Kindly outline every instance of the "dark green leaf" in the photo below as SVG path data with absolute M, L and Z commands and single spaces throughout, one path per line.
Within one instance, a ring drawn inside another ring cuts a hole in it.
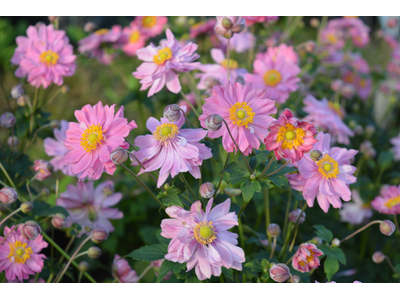
M 314 225 L 313 227 L 317 229 L 317 233 L 316 231 L 317 236 L 328 243 L 330 243 L 332 241 L 333 237 L 333 235 L 331 231 L 327 229 L 322 225 Z
M 256 180 L 245 179 L 245 180 L 241 185 L 240 189 L 242 190 L 242 194 L 244 201 L 249 202 L 252 198 L 255 192 L 261 192 L 261 187 L 258 181 Z
M 228 277 L 228 279 L 233 281 L 233 269 L 227 269 L 224 267 L 222 267 L 222 272 L 225 276 L 227 279 Z
M 32 212 L 33 215 L 39 217 L 45 217 L 57 214 L 58 213 L 64 214 L 65 216 L 69 216 L 69 214 L 64 207 L 56 206 L 52 207 L 47 203 L 43 202 L 35 201 L 34 206 Z
M 168 246 L 171 240 L 172 239 L 168 239 L 162 236 L 161 235 L 161 230 L 158 230 L 156 234 L 156 237 L 157 239 L 160 243 Z
M 164 257 L 167 253 L 167 245 L 161 244 L 154 244 L 156 245 L 145 246 L 133 251 L 129 254 L 127 256 L 137 260 L 144 261 L 155 261 L 161 259 L 165 258 Z
M 175 274 L 177 274 L 186 267 L 186 264 L 182 264 L 174 262 L 168 260 L 164 260 L 160 268 L 159 273 L 157 277 L 157 283 L 162 281 L 167 274 L 171 271 Z
M 333 275 L 339 270 L 339 263 L 337 259 L 333 256 L 329 255 L 326 259 L 324 265 L 324 270 L 326 274 L 328 281 L 328 282 L 332 280 Z
M 335 257 L 337 259 L 343 264 L 346 265 L 346 258 L 344 252 L 339 248 L 332 247 L 331 249 L 330 247 L 330 254 L 328 255 L 331 255 Z
M 229 174 L 230 176 L 230 182 L 233 184 L 235 184 L 240 182 L 245 179 L 244 178 L 245 175 L 248 174 L 248 171 L 245 166 L 241 165 L 240 166 L 238 162 L 234 162 L 230 164 L 223 170 L 220 172 L 225 172 Z
M 198 283 L 202 282 L 195 276 L 191 276 L 193 277 L 190 277 L 185 280 L 185 283 Z
M 180 199 L 178 195 L 182 193 L 181 192 L 178 188 L 174 187 L 173 187 L 169 189 L 168 188 L 167 195 L 163 197 L 162 198 L 163 203 L 167 206 L 171 206 L 174 205 L 183 207 L 183 206 Z

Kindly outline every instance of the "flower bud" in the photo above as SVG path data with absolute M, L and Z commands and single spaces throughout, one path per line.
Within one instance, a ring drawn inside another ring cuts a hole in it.
M 48 20 L 52 23 L 53 23 L 60 17 L 56 16 L 48 16 Z
M 223 191 L 230 196 L 234 197 L 238 196 L 242 193 L 241 189 L 227 188 Z
M 212 197 L 214 193 L 214 187 L 212 183 L 208 182 L 206 182 L 201 185 L 199 190 L 200 194 L 203 198 L 207 198 L 207 199 Z
M 323 155 L 321 151 L 317 150 L 312 150 L 310 153 L 310 158 L 314 161 L 319 161 L 322 157 Z
M 70 89 L 67 85 L 63 85 L 61 88 L 61 93 L 63 94 L 67 94 L 65 93 L 69 92 Z
M 95 246 L 93 246 L 88 249 L 88 256 L 93 259 L 95 259 L 99 257 L 100 257 L 101 253 L 101 249 Z
M 44 160 L 40 159 L 38 161 L 37 159 L 34 163 L 33 169 L 37 172 L 35 176 L 36 179 L 40 181 L 47 179 L 50 176 L 53 169 L 52 165 L 48 162 Z
M 50 123 L 51 128 L 56 129 L 58 129 L 60 126 L 60 122 L 57 120 L 52 120 Z
M 340 243 L 341 244 L 339 239 L 338 238 L 334 238 L 331 243 L 332 247 L 340 247 Z
M 110 156 L 112 162 L 118 165 L 125 163 L 128 158 L 128 154 L 126 150 L 121 147 L 116 147 L 112 152 Z
M 210 94 L 208 93 L 203 93 L 202 96 L 203 101 L 204 100 L 210 97 Z
M 289 221 L 294 224 L 302 224 L 305 220 L 306 216 L 305 212 L 304 212 L 300 209 L 295 209 L 289 213 Z
M 267 234 L 272 237 L 277 237 L 281 234 L 281 230 L 279 225 L 274 223 L 273 223 L 269 224 L 269 225 L 267 229 Z
M 106 241 L 109 235 L 108 231 L 106 229 L 100 228 L 95 228 L 97 229 L 93 229 L 91 235 L 92 233 L 92 241 L 96 243 L 100 243 L 101 242 Z
M 245 24 L 238 24 L 232 27 L 232 32 L 236 33 L 240 33 L 245 28 Z
M 280 283 L 284 282 L 288 280 L 290 276 L 290 271 L 289 267 L 285 264 L 281 263 L 277 263 L 279 264 L 276 264 L 270 268 L 269 272 L 271 279 L 275 281 L 276 282 L 280 282 Z
M 81 261 L 78 266 L 79 271 L 82 272 L 82 273 L 87 271 L 89 267 L 89 264 L 85 261 Z
M 376 251 L 373 255 L 372 258 L 373 262 L 378 264 L 383 262 L 386 256 L 381 252 L 380 251 Z
M 51 193 L 50 192 L 48 188 L 43 188 L 41 192 L 41 195 L 43 196 L 47 196 Z
M 54 215 L 51 222 L 54 227 L 58 229 L 60 229 L 64 227 L 66 222 L 66 216 L 60 213 L 56 213 L 58 214 Z
M 23 226 L 22 224 L 21 232 L 22 236 L 26 239 L 31 240 L 31 241 L 36 239 L 41 232 L 41 229 L 39 224 L 34 221 L 26 221 Z
M 163 116 L 168 119 L 169 122 L 175 122 L 179 120 L 181 116 L 182 113 L 179 106 L 176 104 L 171 104 L 173 105 L 168 105 L 164 110 Z
M 218 80 L 213 77 L 210 76 L 208 77 L 204 80 L 204 84 L 207 89 L 210 89 L 215 85 L 219 83 Z
M 3 187 L 0 191 L 0 202 L 7 205 L 15 202 L 18 197 L 18 196 L 15 189 L 10 187 Z
M 322 240 L 318 237 L 313 237 L 310 241 L 310 243 L 317 245 L 322 244 Z
M 232 28 L 233 24 L 231 20 L 227 18 L 223 18 L 221 23 L 224 28 L 228 30 L 230 30 Z
M 391 236 L 394 232 L 396 229 L 396 227 L 394 223 L 388 220 L 384 220 L 380 225 L 380 229 L 381 233 L 387 236 Z
M 295 283 L 299 283 L 300 281 L 300 277 L 297 275 L 292 275 L 293 279 L 294 279 Z
M 222 126 L 223 120 L 221 116 L 217 114 L 212 114 L 207 117 L 205 121 L 205 124 L 208 130 L 213 131 L 218 131 Z
M 339 79 L 338 79 L 331 81 L 331 88 L 334 92 L 338 92 L 341 88 L 343 85 L 343 81 Z
M 89 33 L 90 32 L 94 31 L 97 27 L 93 22 L 87 22 L 84 26 L 84 31 Z
M 12 127 L 15 123 L 16 120 L 14 115 L 10 112 L 5 112 L 7 113 L 2 114 L 0 118 L 0 125 L 3 127 L 8 128 Z
M 15 136 L 10 136 L 7 141 L 7 142 L 10 147 L 17 146 L 19 142 L 19 139 Z
M 312 18 L 310 21 L 310 26 L 314 28 L 316 28 L 320 26 L 320 23 L 318 19 L 316 18 Z
M 18 84 L 14 86 L 13 86 L 11 90 L 11 95 L 13 99 L 17 99 L 23 95 L 24 95 L 24 91 L 22 87 L 22 84 Z
M 26 105 L 30 100 L 30 97 L 27 95 L 23 95 L 17 99 L 17 105 L 22 107 Z
M 21 205 L 21 211 L 26 214 L 30 212 L 33 208 L 33 206 L 32 202 L 26 201 L 28 202 L 23 202 Z

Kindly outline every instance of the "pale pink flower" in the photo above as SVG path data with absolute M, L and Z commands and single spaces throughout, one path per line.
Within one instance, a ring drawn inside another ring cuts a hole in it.
M 197 36 L 201 34 L 205 34 L 212 31 L 216 23 L 216 20 L 214 19 L 210 19 L 206 21 L 202 21 L 195 24 L 190 27 L 190 38 L 193 39 L 197 37 Z
M 298 54 L 294 51 L 293 46 L 289 46 L 285 44 L 280 44 L 279 46 L 275 47 L 269 47 L 267 51 L 267 52 L 257 54 L 257 59 L 264 60 L 262 61 L 269 59 L 267 58 L 271 58 L 275 61 L 277 57 L 281 56 L 285 58 L 288 61 L 295 64 L 298 64 L 299 60 Z
M 341 31 L 344 37 L 352 39 L 354 45 L 358 47 L 365 47 L 369 42 L 369 34 L 370 28 L 363 23 L 360 19 L 356 18 L 339 18 L 331 20 L 327 23 L 327 29 L 331 30 L 332 29 Z
M 136 24 L 135 21 L 132 21 L 129 26 L 124 28 L 122 32 L 123 34 L 122 33 L 121 43 L 123 43 L 122 50 L 127 55 L 131 56 L 135 55 L 137 50 L 143 48 L 145 45 L 147 38 L 141 30 Z
M 359 192 L 353 188 L 352 193 L 352 198 L 353 202 L 344 203 L 343 208 L 339 212 L 342 222 L 347 222 L 354 225 L 358 225 L 364 223 L 369 220 L 372 216 L 372 212 L 371 205 L 364 203 L 360 196 Z
M 230 43 L 229 48 L 234 51 L 238 53 L 242 53 L 254 47 L 256 41 L 256 37 L 245 28 L 242 32 L 236 34 L 230 39 Z M 228 39 L 218 35 L 218 39 L 222 42 L 221 43 L 222 48 L 226 49 L 228 43 Z
M 309 243 L 304 243 L 299 246 L 299 248 L 296 252 L 293 257 L 292 263 L 292 267 L 296 270 L 302 273 L 308 272 L 319 267 L 320 262 L 318 257 L 325 254 L 320 250 L 313 244 Z
M 340 50 L 344 48 L 345 42 L 343 38 L 343 34 L 341 30 L 329 28 L 325 28 L 321 33 L 321 41 L 322 45 L 326 47 L 330 50 Z
M 112 269 L 112 274 L 114 278 L 118 280 L 118 282 L 123 283 L 137 283 L 139 278 L 138 277 L 135 271 L 131 268 L 129 264 L 125 259 L 121 259 L 121 257 L 117 254 L 116 254 L 113 262 Z
M 395 160 L 400 160 L 400 132 L 399 135 L 390 139 L 390 143 L 393 145 L 394 157 Z
M 371 203 L 372 207 L 379 212 L 385 214 L 391 214 L 395 215 L 400 214 L 400 185 L 398 186 L 383 186 L 380 191 L 380 195 L 375 198 Z
M 253 25 L 256 23 L 271 23 L 276 21 L 280 18 L 277 16 L 243 16 L 242 18 L 246 20 L 246 25 L 249 26 Z
M 148 37 L 154 37 L 162 33 L 163 31 L 164 25 L 168 23 L 168 18 L 164 16 L 137 16 L 134 21 L 137 26 L 141 29 L 141 32 Z
M 51 166 L 49 166 L 49 162 L 45 160 L 39 159 L 34 162 L 33 169 L 37 172 L 35 176 L 35 179 L 41 181 L 46 179 L 51 176 L 51 170 L 48 168 L 51 168 Z

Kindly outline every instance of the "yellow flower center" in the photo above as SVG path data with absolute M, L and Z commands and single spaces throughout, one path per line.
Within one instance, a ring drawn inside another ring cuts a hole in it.
M 324 178 L 326 179 L 330 179 L 335 178 L 337 177 L 339 173 L 339 169 L 338 164 L 332 157 L 327 154 L 325 154 L 323 158 L 316 162 L 319 168 L 319 171 Z
M 86 129 L 82 135 L 81 140 L 81 145 L 87 152 L 91 152 L 92 150 L 96 150 L 105 138 L 103 134 L 103 132 L 102 128 L 99 123 L 98 125 L 91 125 Z
M 347 74 L 343 77 L 343 81 L 347 83 L 353 83 L 355 79 L 355 77 L 353 73 L 349 73 Z
M 47 64 L 47 66 L 51 65 L 55 65 L 57 62 L 59 58 L 59 56 L 57 53 L 50 50 L 49 50 L 41 53 L 40 57 L 40 61 Z
M 340 117 L 341 118 L 343 119 L 344 116 L 339 103 L 335 103 L 329 102 L 328 103 L 329 108 L 330 108 L 336 112 Z
M 197 241 L 203 245 L 206 245 L 213 242 L 216 238 L 216 232 L 212 222 L 210 220 L 209 222 L 205 221 L 203 222 L 198 223 L 194 229 L 194 236 Z
M 284 149 L 290 149 L 290 150 L 294 148 L 296 149 L 304 143 L 305 132 L 302 128 L 297 128 L 288 122 L 285 126 L 281 126 L 279 130 L 277 138 L 277 142 L 281 143 L 282 141 L 281 148 Z
M 206 22 L 203 21 L 199 22 L 193 25 L 192 27 L 193 29 L 197 29 L 199 27 L 204 25 L 205 23 Z
M 361 87 L 365 87 L 366 85 L 366 80 L 364 79 L 360 79 L 359 84 Z
M 150 28 L 156 25 L 157 21 L 157 17 L 155 16 L 147 16 L 142 19 L 142 26 L 148 28 Z
M 249 123 L 253 123 L 253 119 L 255 115 L 255 114 L 250 106 L 248 106 L 246 102 L 242 102 L 240 103 L 238 102 L 231 106 L 230 110 L 229 108 L 230 114 L 230 119 L 232 123 L 237 125 L 241 127 L 241 126 L 245 126 L 247 129 Z
M 153 133 L 153 138 L 158 140 L 162 142 L 163 143 L 170 139 L 174 138 L 179 132 L 178 128 L 175 124 L 169 123 L 164 123 L 157 127 L 155 131 Z
M 27 243 L 22 243 L 19 241 L 14 242 L 16 243 L 9 243 L 10 251 L 8 258 L 9 258 L 11 262 L 21 264 L 26 262 L 26 260 L 30 259 L 30 255 L 33 254 L 31 247 L 27 247 Z
M 272 86 L 275 87 L 281 80 L 281 76 L 280 72 L 274 69 L 273 70 L 269 70 L 265 73 L 263 78 L 266 85 Z
M 136 43 L 140 37 L 140 32 L 137 30 L 133 31 L 130 35 L 129 39 L 129 43 Z
M 94 32 L 96 35 L 104 35 L 109 32 L 109 29 L 103 28 L 104 29 L 100 29 Z
M 337 42 L 337 37 L 333 34 L 328 34 L 327 37 L 328 41 L 333 44 L 336 44 Z
M 393 198 L 392 198 L 387 201 L 384 205 L 390 209 L 394 207 L 395 206 L 400 204 L 400 196 L 398 196 Z
M 229 62 L 229 68 L 232 69 L 237 69 L 238 67 L 238 62 L 232 59 L 230 59 Z M 227 59 L 224 59 L 220 64 L 225 68 L 227 68 L 228 64 Z
M 170 59 L 172 56 L 172 52 L 170 48 L 168 47 L 166 47 L 158 51 L 158 55 L 154 55 L 153 59 L 154 63 L 158 64 L 158 65 L 162 64 L 166 61 Z

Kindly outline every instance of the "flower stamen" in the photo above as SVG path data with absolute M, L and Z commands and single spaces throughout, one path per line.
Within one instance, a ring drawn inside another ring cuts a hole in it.
M 232 123 L 237 125 L 240 127 L 244 125 L 247 129 L 249 124 L 253 123 L 253 119 L 255 115 L 255 114 L 250 106 L 248 106 L 246 102 L 237 102 L 229 109 L 230 113 L 230 119 Z
M 338 163 L 330 156 L 326 153 L 323 158 L 317 162 L 316 162 L 319 167 L 319 171 L 324 178 L 327 179 L 337 178 L 339 171 Z
M 30 259 L 30 255 L 33 254 L 31 247 L 27 247 L 27 243 L 22 243 L 19 241 L 14 242 L 16 243 L 9 243 L 10 251 L 8 257 L 10 260 L 10 262 L 21 264 L 25 264 L 26 260 Z
M 195 226 L 194 231 L 193 233 L 196 240 L 203 245 L 206 245 L 212 243 L 216 238 L 216 232 L 212 222 L 210 222 L 204 221 L 199 223 Z
M 285 126 L 281 126 L 279 130 L 277 138 L 277 142 L 282 142 L 281 148 L 284 149 L 288 149 L 290 150 L 294 148 L 297 149 L 297 147 L 301 146 L 304 142 L 303 138 L 304 138 L 306 134 L 304 130 L 300 128 L 298 128 L 293 125 L 289 123 L 288 122 Z
M 57 62 L 59 58 L 59 55 L 55 52 L 51 51 L 53 50 L 50 50 L 42 52 L 40 56 L 40 60 L 42 63 L 46 63 L 47 66 L 51 65 L 55 65 Z
M 82 135 L 80 144 L 84 149 L 86 152 L 90 152 L 97 149 L 100 144 L 102 144 L 102 141 L 105 140 L 105 136 L 103 135 L 103 131 L 101 126 L 98 124 L 96 125 L 91 125 L 86 129 Z
M 155 131 L 153 133 L 153 138 L 157 139 L 158 140 L 163 144 L 170 139 L 173 139 L 179 132 L 178 128 L 175 124 L 169 123 L 164 123 L 157 127 Z
M 158 51 L 158 55 L 154 55 L 153 60 L 153 62 L 159 65 L 164 63 L 164 62 L 169 60 L 172 56 L 172 50 L 168 47 L 166 47 Z
M 281 73 L 278 71 L 274 69 L 270 70 L 269 70 L 264 74 L 263 78 L 266 85 L 274 87 L 280 82 L 281 82 Z
M 395 206 L 400 204 L 400 196 L 398 196 L 393 198 L 392 198 L 387 201 L 384 205 L 390 209 L 391 209 Z

